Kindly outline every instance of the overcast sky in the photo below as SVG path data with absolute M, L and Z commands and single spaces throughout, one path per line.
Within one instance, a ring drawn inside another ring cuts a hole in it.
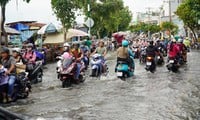
M 7 6 L 6 11 L 6 22 L 12 22 L 22 20 L 32 20 L 40 22 L 47 23 L 53 22 L 53 23 L 57 22 L 57 20 L 52 11 L 50 1 L 52 0 L 30 0 L 32 1 L 28 4 L 21 1 L 23 0 L 11 0 Z M 124 0 L 125 5 L 129 7 L 132 12 L 133 12 L 134 18 L 136 17 L 136 12 L 143 12 L 147 11 L 146 7 L 150 7 L 154 9 L 159 9 L 157 8 L 161 6 L 163 0 Z M 83 17 L 78 17 L 77 20 L 80 23 L 84 22 L 83 21 Z M 17 1 L 19 2 L 16 2 Z

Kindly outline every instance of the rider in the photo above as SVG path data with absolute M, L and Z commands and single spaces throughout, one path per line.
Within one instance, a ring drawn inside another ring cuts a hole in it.
M 15 64 L 16 63 L 14 58 L 10 55 L 10 52 L 8 48 L 4 47 L 3 46 L 1 53 L 1 58 L 2 56 L 1 61 L 2 65 L 7 69 L 6 73 L 5 71 L 6 75 L 9 75 L 8 88 L 8 102 L 12 101 L 12 95 L 14 87 L 15 79 L 16 81 L 16 75 L 15 77 L 16 73 L 16 69 Z
M 188 52 L 191 44 L 190 41 L 188 37 L 186 37 L 184 41 L 183 40 L 183 44 L 187 47 Z
M 159 54 L 159 51 L 155 45 L 154 47 L 154 42 L 152 41 L 150 41 L 149 45 L 146 50 L 147 57 L 151 57 L 155 58 L 156 55 Z M 152 65 L 154 65 L 156 67 L 155 61 L 154 59 Z
M 79 79 L 79 77 L 81 70 L 80 72 L 81 68 L 81 60 L 83 57 L 83 55 L 79 47 L 79 43 L 76 43 L 76 41 L 73 45 L 74 48 L 71 50 L 72 55 L 73 53 L 73 58 L 74 56 L 77 63 L 77 66 L 75 78 L 78 82 Z
M 104 66 L 105 61 L 105 57 L 107 53 L 107 50 L 105 46 L 104 45 L 104 41 L 101 40 L 99 43 L 99 45 L 96 49 L 92 54 L 92 55 L 96 53 L 101 55 L 102 56 L 102 60 L 103 72 L 105 72 L 105 64 Z
M 63 52 L 62 56 L 64 59 L 68 59 L 69 57 L 69 60 L 72 56 L 70 52 L 70 45 L 68 43 L 64 43 L 63 48 L 64 46 L 64 54 Z
M 168 56 L 169 58 L 173 58 L 178 59 L 178 55 L 180 51 L 180 50 L 177 44 L 176 45 L 176 41 L 174 38 L 168 46 Z
M 15 59 L 16 63 L 18 63 L 22 61 L 22 56 L 20 54 L 19 50 L 15 49 L 17 50 L 14 50 L 12 51 L 12 55 Z
M 104 58 L 106 56 L 107 52 L 107 50 L 105 46 L 104 45 L 104 41 L 101 40 L 99 43 L 99 45 L 96 49 L 92 54 L 98 53 L 99 54 L 103 56 Z
M 178 47 L 179 45 L 180 55 L 182 55 L 184 62 L 187 62 L 187 48 L 183 43 L 183 41 L 180 37 L 178 40 L 178 45 L 177 43 Z
M 132 68 L 130 69 L 134 69 L 133 61 L 134 55 L 130 49 L 128 48 L 129 42 L 127 40 L 123 40 L 122 43 L 122 47 L 119 47 L 117 50 L 117 64 L 119 60 L 120 61 L 124 61 L 128 63 L 128 65 Z
M 89 58 L 90 50 L 86 43 L 87 42 L 83 42 L 83 43 L 80 47 L 80 49 L 84 57 L 83 56 L 83 61 L 85 65 L 89 65 Z
M 36 54 L 33 49 L 33 44 L 32 43 L 28 43 L 27 46 L 26 51 L 23 55 L 23 59 L 25 59 L 27 63 L 35 64 L 36 60 Z

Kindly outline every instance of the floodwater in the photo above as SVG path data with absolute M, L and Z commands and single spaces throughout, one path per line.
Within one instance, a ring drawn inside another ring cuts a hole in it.
M 200 51 L 193 51 L 188 54 L 188 64 L 184 66 L 180 69 L 180 73 L 174 73 L 168 72 L 165 66 L 157 67 L 157 71 L 153 74 L 145 71 L 144 66 L 139 64 L 138 60 L 135 60 L 136 66 L 135 76 L 124 82 L 117 78 L 114 72 L 115 58 L 113 54 L 108 57 L 109 73 L 107 77 L 103 76 L 100 80 L 96 78 L 92 78 L 88 77 L 85 83 L 68 88 L 61 88 L 61 83 L 56 77 L 55 68 L 56 64 L 49 64 L 45 70 L 43 82 L 33 86 L 33 90 L 28 99 L 24 100 L 20 100 L 15 104 L 6 107 L 8 110 L 33 117 L 33 119 L 42 118 L 56 120 L 200 120 L 200 60 L 199 62 L 200 55 Z

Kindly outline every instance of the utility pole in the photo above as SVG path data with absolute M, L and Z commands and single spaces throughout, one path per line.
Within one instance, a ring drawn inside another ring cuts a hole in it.
M 169 21 L 171 24 L 172 20 L 172 16 L 171 11 L 172 13 L 171 3 L 175 1 L 173 0 L 166 0 L 168 1 L 163 1 L 169 4 Z M 171 30 L 169 30 L 169 39 L 171 39 Z
M 87 5 L 88 11 L 88 20 L 91 16 L 91 5 L 90 0 L 88 0 L 88 7 Z M 91 36 L 91 27 L 89 27 L 89 31 L 88 32 L 89 36 Z M 89 24 L 91 25 L 91 21 Z
M 0 49 L 1 49 L 2 36 L 2 30 L 1 26 L 3 17 L 2 15 L 2 11 L 1 10 L 2 10 L 0 5 Z
M 148 27 L 148 36 L 149 40 L 151 37 L 149 27 L 151 23 L 150 21 L 151 17 L 150 18 L 151 13 L 151 9 L 153 8 L 150 7 L 145 8 L 147 9 L 148 21 L 149 26 Z
M 172 8 L 171 3 L 175 1 L 174 0 L 168 0 L 163 2 L 168 3 L 169 9 L 169 22 L 172 22 L 172 10 L 171 6 Z

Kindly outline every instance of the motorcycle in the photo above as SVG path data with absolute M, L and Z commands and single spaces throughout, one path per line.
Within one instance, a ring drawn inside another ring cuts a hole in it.
M 87 55 L 84 55 L 83 59 L 82 57 L 82 61 L 83 61 L 85 66 L 85 70 L 87 70 L 89 65 L 89 57 Z
M 177 71 L 178 73 L 179 68 L 178 64 L 178 60 L 176 58 L 170 57 L 168 61 L 168 62 L 167 66 L 166 66 L 168 70 L 176 73 Z
M 131 67 L 129 67 L 127 62 L 123 61 L 118 61 L 117 64 L 117 69 L 116 67 L 117 73 L 117 77 L 121 79 L 121 80 L 125 80 L 126 78 L 131 77 L 134 75 L 134 68 L 132 71 Z
M 57 61 L 58 59 L 56 69 L 57 75 L 57 79 L 60 79 L 60 73 L 62 69 L 62 62 L 63 58 L 60 56 L 56 57 Z
M 4 100 L 7 96 L 8 88 L 8 84 L 9 78 L 6 74 L 5 76 L 6 69 L 2 66 L 0 68 L 0 101 L 3 102 L 3 98 Z
M 135 60 L 136 58 L 137 60 L 140 56 L 139 47 L 134 46 L 132 50 L 133 50 Z
M 43 73 L 43 69 L 42 68 L 43 64 L 42 61 L 36 61 L 36 64 L 35 65 L 31 64 L 27 63 L 29 64 L 26 64 L 27 67 L 28 77 L 31 82 L 32 83 L 36 84 L 37 83 L 42 82 Z
M 32 89 L 31 84 L 32 83 L 28 80 L 27 76 L 28 75 L 24 72 L 17 74 L 15 83 L 14 88 L 13 94 L 12 96 L 12 100 L 15 101 L 18 99 L 24 99 L 28 97 L 29 96 L 29 92 L 31 92 L 31 87 Z
M 151 72 L 154 73 L 156 68 L 155 62 L 154 61 L 154 57 L 152 57 L 148 56 L 146 59 L 146 69 L 145 67 L 146 70 Z
M 167 55 L 167 51 L 162 47 L 158 47 L 159 52 L 163 55 L 162 56 L 166 57 Z
M 101 73 L 105 73 L 105 76 L 108 72 L 108 68 L 102 55 L 98 54 L 94 54 L 92 57 L 91 62 L 91 76 L 94 77 L 99 77 L 103 74 Z
M 62 82 L 62 87 L 64 88 L 69 87 L 73 84 L 79 84 L 80 82 L 84 82 L 85 80 L 84 70 L 85 70 L 84 64 L 82 61 L 80 64 L 81 66 L 79 78 L 77 81 L 75 78 L 77 67 L 77 61 L 76 61 L 73 59 L 66 59 L 64 60 L 63 60 L 60 68 L 58 69 L 60 70 L 59 74 L 59 78 Z
M 163 65 L 164 64 L 164 60 L 162 56 L 161 55 L 157 55 L 156 57 L 156 61 L 157 65 Z
M 28 82 L 27 75 L 25 72 L 21 72 L 23 73 L 20 73 L 16 75 L 16 79 L 14 85 L 13 93 L 11 97 L 12 99 L 12 101 L 16 101 L 18 99 L 24 99 L 28 97 L 29 95 L 30 90 L 31 92 L 31 85 L 29 80 Z M 0 70 L 0 74 L 1 82 L 0 86 L 1 90 L 0 101 L 3 101 L 3 97 L 6 97 L 1 93 L 3 93 L 7 94 L 8 86 L 8 82 L 9 76 L 6 76 L 4 73 L 6 72 L 2 70 Z
M 146 48 L 142 47 L 144 48 L 141 48 L 140 56 L 139 59 L 140 63 L 146 63 Z

